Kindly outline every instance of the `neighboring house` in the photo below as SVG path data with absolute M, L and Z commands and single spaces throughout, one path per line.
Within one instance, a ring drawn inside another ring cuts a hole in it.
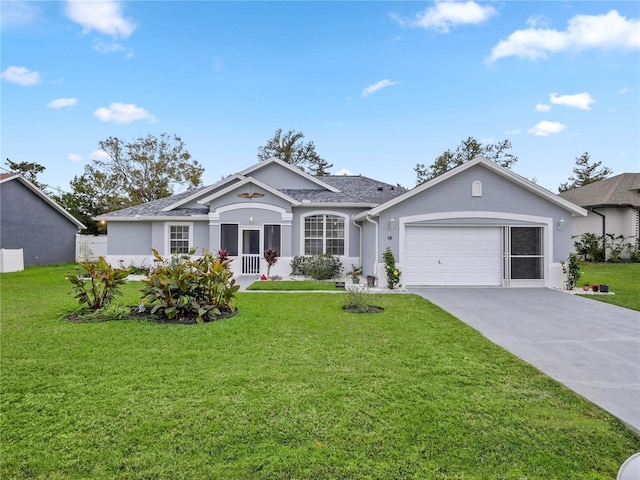
M 75 262 L 76 235 L 80 229 L 86 228 L 85 226 L 32 183 L 19 174 L 0 174 L 0 249 L 23 249 L 24 265 L 37 265 Z
M 266 262 L 261 258 L 264 249 L 275 248 L 280 254 L 279 262 L 270 270 L 273 275 L 288 275 L 293 256 L 326 253 L 340 256 L 346 271 L 353 265 L 362 265 L 364 275 L 377 275 L 380 285 L 387 284 L 382 254 L 388 246 L 395 254 L 403 285 L 469 285 L 562 287 L 564 280 L 560 262 L 567 258 L 571 245 L 571 220 L 573 216 L 585 216 L 586 211 L 489 160 L 479 157 L 409 191 L 383 182 L 360 176 L 312 176 L 275 158 L 258 163 L 213 185 L 96 217 L 108 223 L 108 261 L 150 265 L 152 247 L 167 257 L 174 252 L 186 252 L 192 247 L 214 251 L 225 248 L 234 259 L 232 266 L 234 273 L 256 275 L 266 272 Z
M 592 233 L 600 237 L 610 234 L 616 236 L 633 237 L 628 242 L 633 243 L 640 238 L 640 173 L 624 173 L 606 179 L 560 193 L 560 197 L 570 201 L 586 209 L 588 213 L 586 217 L 577 219 L 572 223 L 571 234 L 578 237 L 585 233 Z

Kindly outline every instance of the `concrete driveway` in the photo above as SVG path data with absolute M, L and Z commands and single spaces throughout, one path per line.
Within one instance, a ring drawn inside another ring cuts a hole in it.
M 640 433 L 640 313 L 635 311 L 545 288 L 409 288 L 410 292 L 418 294 L 444 309 L 480 332 L 486 337 L 617 417 L 635 431 Z

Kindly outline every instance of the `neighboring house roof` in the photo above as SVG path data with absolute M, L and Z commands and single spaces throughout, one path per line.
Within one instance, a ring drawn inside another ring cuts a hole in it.
M 74 224 L 80 229 L 86 229 L 87 227 L 51 198 L 35 185 L 20 174 L 14 173 L 4 173 L 0 175 L 0 184 L 11 181 L 18 181 L 24 185 L 36 195 L 55 210 Z
M 585 208 L 608 207 L 616 207 L 627 206 L 636 208 L 640 208 L 640 173 L 624 173 L 560 193 L 561 197 Z
M 479 156 L 436 177 L 370 210 L 363 212 L 355 217 L 355 220 L 363 220 L 368 216 L 376 216 L 387 209 L 448 179 L 460 173 L 477 165 L 480 165 L 490 170 L 541 197 L 569 211 L 572 215 L 581 216 L 587 216 L 587 211 L 571 202 L 560 197 L 508 169 L 498 165 L 494 162 Z
M 294 206 L 351 206 L 363 208 L 371 208 L 404 193 L 407 189 L 362 176 L 342 175 L 314 177 L 299 169 L 277 159 L 271 159 L 255 165 L 220 181 L 213 185 L 203 187 L 142 204 L 98 216 L 95 220 L 139 220 L 165 218 L 181 218 L 208 215 L 209 209 L 205 206 L 199 208 L 185 207 L 185 205 L 204 204 L 243 186 L 250 184 L 260 187 L 289 202 Z M 276 189 L 251 177 L 250 174 L 259 168 L 272 163 L 276 163 L 312 181 L 318 187 L 309 189 Z

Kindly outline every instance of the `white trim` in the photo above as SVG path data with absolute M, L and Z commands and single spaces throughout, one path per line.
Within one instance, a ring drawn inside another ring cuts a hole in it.
M 74 217 L 66 210 L 45 193 L 34 184 L 18 173 L 13 173 L 15 174 L 0 179 L 0 184 L 14 180 L 18 180 L 30 190 L 48 204 L 55 210 L 77 226 L 79 230 L 88 228 Z
M 554 204 L 563 208 L 576 216 L 587 216 L 587 210 L 574 204 L 543 188 L 525 178 L 518 175 L 506 168 L 502 167 L 491 161 L 483 157 L 475 157 L 474 159 L 450 170 L 400 195 L 399 196 L 368 211 L 359 214 L 354 218 L 358 221 L 364 220 L 365 216 L 377 216 L 383 211 L 402 202 L 407 199 L 428 189 L 464 171 L 477 165 L 480 165 L 504 177 Z
M 104 221 L 108 223 L 119 222 L 135 222 L 142 221 L 165 222 L 206 221 L 209 219 L 208 215 L 176 216 L 145 216 L 137 215 L 133 217 L 110 217 L 106 214 L 92 218 L 95 220 L 100 221 Z
M 189 226 L 189 236 L 188 240 L 189 246 L 189 250 L 193 248 L 193 244 L 194 226 L 193 222 L 164 222 L 164 235 L 165 239 L 164 246 L 164 251 L 166 256 L 170 256 L 173 254 L 170 250 L 170 231 L 172 226 Z
M 293 218 L 293 214 L 288 212 L 283 208 L 275 205 L 264 203 L 253 202 L 249 203 L 238 203 L 226 205 L 219 207 L 214 211 L 209 213 L 207 218 L 210 225 L 216 224 L 216 222 L 220 222 L 220 214 L 235 210 L 248 209 L 259 209 L 271 211 L 281 214 L 281 220 L 284 225 L 291 225 Z
M 350 219 L 349 215 L 341 212 L 326 210 L 314 210 L 300 215 L 299 222 L 299 228 L 300 232 L 299 237 L 300 241 L 299 248 L 300 255 L 306 255 L 305 250 L 305 222 L 307 217 L 317 215 L 331 215 L 343 218 L 344 224 L 344 251 L 343 255 L 337 255 L 340 257 L 348 257 L 350 252 L 349 247 L 349 231 Z M 325 236 L 324 240 L 326 240 Z

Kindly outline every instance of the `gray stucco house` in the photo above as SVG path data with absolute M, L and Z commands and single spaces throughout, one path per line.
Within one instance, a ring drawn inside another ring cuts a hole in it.
M 279 262 L 270 270 L 273 275 L 290 274 L 289 262 L 294 256 L 327 253 L 339 256 L 347 270 L 352 265 L 362 265 L 364 275 L 376 275 L 381 285 L 387 283 L 382 254 L 388 246 L 395 255 L 398 268 L 402 271 L 401 283 L 405 285 L 541 286 L 561 287 L 564 283 L 560 262 L 568 257 L 571 245 L 571 218 L 586 215 L 585 210 L 487 159 L 479 157 L 411 190 L 361 176 L 312 176 L 276 158 L 260 162 L 213 185 L 96 217 L 108 222 L 108 261 L 150 265 L 152 247 L 167 257 L 174 252 L 186 252 L 191 247 L 213 251 L 225 248 L 234 259 L 233 273 L 254 275 L 266 272 L 262 251 L 274 247 L 280 254 Z
M 0 249 L 22 249 L 24 265 L 38 265 L 74 262 L 76 249 L 76 235 L 80 229 L 86 228 L 83 224 L 32 183 L 19 174 L 0 174 Z
M 616 236 L 632 237 L 629 241 L 633 243 L 640 238 L 640 173 L 624 173 L 606 179 L 560 193 L 561 197 L 585 208 L 588 212 L 587 216 L 578 218 L 572 223 L 571 234 L 578 237 L 585 233 L 592 233 L 598 236 L 609 234 Z

